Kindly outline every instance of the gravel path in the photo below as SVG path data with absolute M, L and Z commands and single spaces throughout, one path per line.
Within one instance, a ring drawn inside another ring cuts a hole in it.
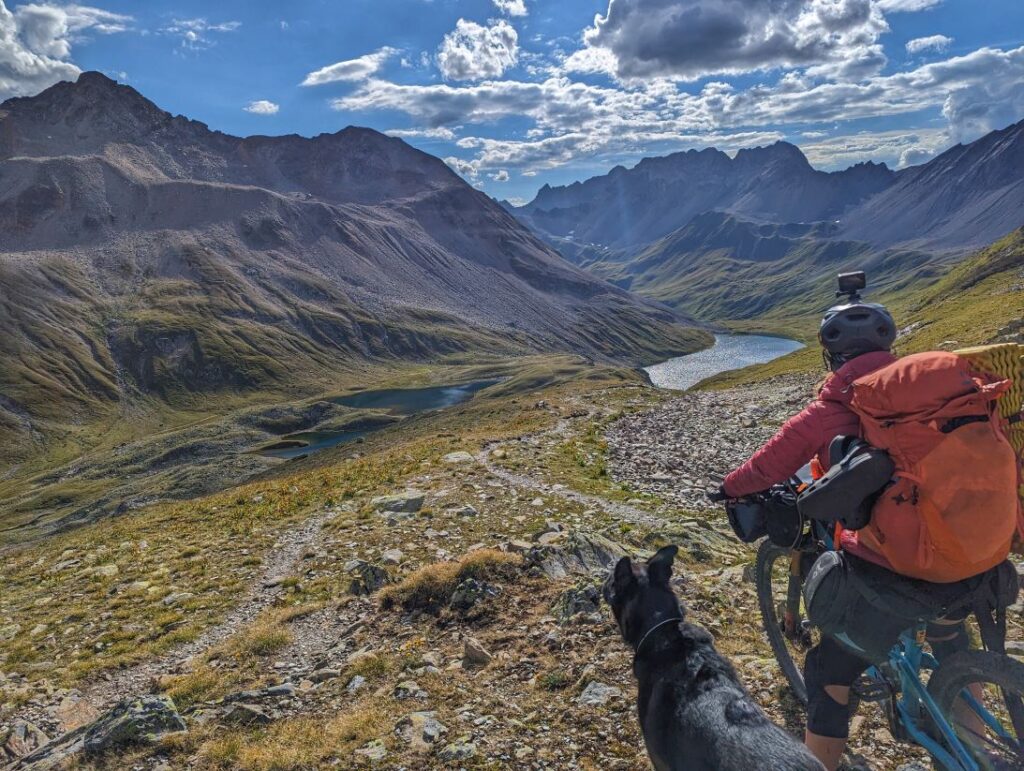
M 291 574 L 307 550 L 315 547 L 320 540 L 322 527 L 330 514 L 324 511 L 282 535 L 275 547 L 268 555 L 259 578 L 239 605 L 231 611 L 221 623 L 209 629 L 193 641 L 186 643 L 161 657 L 115 672 L 80 689 L 87 700 L 95 707 L 104 709 L 125 696 L 150 692 L 153 679 L 159 675 L 178 671 L 191 659 L 228 638 L 243 626 L 253 621 L 260 612 L 269 607 L 280 590 L 276 584 L 281 579 Z

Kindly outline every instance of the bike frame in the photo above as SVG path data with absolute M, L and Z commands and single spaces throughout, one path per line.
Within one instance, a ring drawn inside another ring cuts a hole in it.
M 900 687 L 900 696 L 892 701 L 896 718 L 911 740 L 929 752 L 945 771 L 982 771 L 938 707 L 922 682 L 920 674 L 922 669 L 935 670 L 940 664 L 933 656 L 925 651 L 926 623 L 920 622 L 917 626 L 904 632 L 889 654 L 888 665 L 898 678 Z M 996 718 L 965 689 L 964 701 L 993 730 L 1006 738 L 1011 738 Z M 819 522 L 813 522 L 814 535 L 830 550 L 835 550 L 834 539 L 826 526 Z M 889 679 L 875 665 L 866 670 L 869 677 L 882 681 Z M 933 725 L 941 736 L 941 742 L 926 729 L 928 725 Z M 855 649 L 860 649 L 847 638 L 842 641 Z M 787 596 L 787 607 L 792 600 Z

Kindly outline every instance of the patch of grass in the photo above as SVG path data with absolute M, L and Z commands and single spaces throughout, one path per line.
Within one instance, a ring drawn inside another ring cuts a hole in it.
M 263 612 L 253 623 L 226 640 L 222 651 L 238 661 L 245 661 L 255 657 L 266 657 L 288 646 L 294 639 L 292 633 L 285 625 L 287 621 L 287 611 L 275 610 Z
M 172 698 L 179 709 L 184 709 L 194 704 L 210 700 L 222 696 L 226 691 L 225 677 L 220 673 L 206 666 L 198 668 L 194 671 L 174 678 L 166 687 L 164 692 Z
M 560 669 L 554 669 L 543 673 L 537 677 L 537 684 L 541 689 L 552 691 L 562 690 L 568 687 L 573 683 L 573 679 L 567 671 Z
M 488 580 L 512 577 L 522 563 L 521 557 L 495 550 L 483 549 L 468 554 L 456 562 L 442 562 L 423 567 L 408 576 L 400 583 L 388 586 L 381 590 L 380 597 L 383 608 L 388 610 L 398 605 L 407 610 L 416 609 L 434 611 L 447 604 L 458 584 L 467 579 Z
M 211 739 L 202 745 L 199 754 L 201 767 L 250 771 L 292 771 L 296 769 L 314 768 L 336 759 L 338 767 L 352 767 L 352 752 L 379 734 L 385 725 L 384 714 L 368 704 L 361 704 L 347 712 L 327 719 L 312 717 L 297 717 L 278 722 L 264 731 L 250 731 L 232 730 Z

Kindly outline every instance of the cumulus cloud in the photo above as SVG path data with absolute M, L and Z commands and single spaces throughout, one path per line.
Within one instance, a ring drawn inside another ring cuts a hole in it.
M 917 130 L 896 130 L 876 132 L 864 132 L 799 143 L 802 150 L 814 166 L 827 169 L 845 168 L 857 163 L 868 161 L 884 162 L 900 168 L 928 160 L 949 144 L 949 134 L 944 128 Z
M 954 39 L 940 34 L 912 39 L 906 43 L 906 49 L 908 53 L 915 54 L 930 50 L 940 52 L 946 51 Z
M 513 17 L 520 16 L 526 16 L 528 13 L 524 0 L 493 0 L 494 4 L 499 11 Z
M 819 124 L 941 109 L 949 122 L 949 139 L 965 141 L 1017 119 L 1024 113 L 1024 49 L 984 49 L 888 75 L 877 75 L 860 82 L 812 82 L 798 76 L 780 78 L 774 83 L 737 88 L 725 82 L 711 81 L 694 94 L 662 79 L 631 88 L 581 83 L 566 77 L 551 77 L 541 82 L 496 80 L 468 85 L 434 84 L 406 85 L 371 79 L 351 94 L 333 103 L 340 110 L 397 110 L 405 113 L 426 127 L 490 123 L 511 117 L 526 118 L 533 123 L 524 140 L 463 137 L 457 145 L 476 153 L 474 170 L 550 168 L 600 154 L 631 154 L 706 145 L 731 146 L 769 141 L 782 137 L 778 131 L 752 130 L 748 127 Z M 886 151 L 894 162 L 906 150 L 904 164 L 935 148 L 925 143 L 899 146 L 891 142 Z M 867 159 L 871 150 L 833 147 L 827 158 Z M 818 154 L 824 162 L 827 153 L 823 147 Z
M 244 109 L 247 112 L 254 114 L 267 116 L 277 114 L 280 109 L 279 105 L 267 100 L 258 100 L 250 102 Z
M 306 86 L 314 86 L 343 81 L 358 81 L 366 79 L 376 73 L 390 59 L 399 53 L 398 49 L 385 46 L 373 52 L 354 59 L 338 62 L 315 71 L 308 74 L 301 85 Z
M 81 5 L 56 6 L 47 4 L 30 4 L 19 6 L 13 13 L 0 1 L 0 98 L 19 95 L 33 94 L 61 80 L 71 80 L 77 77 L 81 70 L 70 60 L 73 44 L 91 34 L 113 34 L 127 30 L 132 22 L 131 17 Z
M 496 182 L 508 182 L 510 178 L 508 171 L 503 168 L 495 173 L 489 175 L 492 180 Z
M 838 67 L 862 77 L 879 71 L 886 62 L 877 38 L 889 29 L 877 0 L 610 0 L 606 13 L 597 17 L 585 36 L 588 47 L 608 49 L 615 58 L 615 74 L 622 78 L 669 77 L 692 80 L 718 74 L 735 74 L 781 68 Z
M 446 35 L 438 51 L 437 62 L 443 76 L 448 80 L 479 80 L 501 77 L 507 69 L 516 65 L 518 58 L 518 36 L 516 31 L 507 21 L 499 20 L 485 26 L 460 18 L 454 30 Z
M 181 47 L 192 50 L 199 50 L 207 48 L 215 44 L 212 35 L 236 31 L 242 24 L 238 21 L 230 21 L 215 23 L 210 22 L 205 18 L 199 17 L 190 19 L 174 19 L 172 23 L 161 29 L 162 33 L 179 38 Z

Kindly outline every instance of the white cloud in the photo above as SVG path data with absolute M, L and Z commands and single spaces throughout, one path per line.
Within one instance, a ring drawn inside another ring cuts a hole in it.
M 385 46 L 373 52 L 354 59 L 338 62 L 308 74 L 301 85 L 306 86 L 314 86 L 343 81 L 358 81 L 366 79 L 377 72 L 390 59 L 399 53 L 398 49 Z
M 517 17 L 526 16 L 528 13 L 524 0 L 492 0 L 498 10 L 510 16 Z
M 403 85 L 372 78 L 351 94 L 334 102 L 335 108 L 346 110 L 394 110 L 404 112 L 420 124 L 432 128 L 491 123 L 514 116 L 532 121 L 524 140 L 464 137 L 457 142 L 462 149 L 475 151 L 475 172 L 503 169 L 545 169 L 587 158 L 616 160 L 615 155 L 631 155 L 706 145 L 733 146 L 770 141 L 783 135 L 777 130 L 757 130 L 750 127 L 819 124 L 943 109 L 950 141 L 970 140 L 991 129 L 1006 125 L 1024 116 L 1024 49 L 1009 50 L 984 49 L 888 75 L 877 75 L 860 82 L 815 82 L 795 75 L 741 89 L 724 82 L 709 82 L 696 94 L 660 78 L 632 88 L 594 85 L 556 76 L 540 82 L 495 79 L 469 85 L 433 84 Z M 907 164 L 934 147 L 927 143 L 897 146 L 891 141 L 886 148 L 894 162 L 901 155 Z M 839 156 L 839 150 L 819 150 L 822 163 Z M 868 150 L 843 149 L 848 157 L 868 157 Z
M 878 0 L 877 5 L 882 11 L 889 12 L 916 12 L 926 10 L 938 6 L 943 0 Z
M 496 182 L 508 182 L 510 178 L 508 171 L 503 168 L 495 173 L 489 175 L 492 180 Z
M 199 17 L 190 19 L 174 19 L 171 24 L 160 30 L 165 34 L 180 38 L 180 44 L 182 48 L 197 50 L 208 48 L 215 44 L 210 33 L 226 33 L 236 31 L 242 24 L 238 21 L 230 21 L 215 23 L 211 23 L 205 18 Z
M 28 4 L 20 6 L 13 13 L 0 1 L 0 98 L 18 95 L 34 94 L 61 80 L 74 80 L 81 71 L 70 59 L 73 45 L 91 34 L 111 34 L 126 31 L 132 22 L 131 17 L 81 5 L 58 6 L 47 4 Z
M 953 41 L 953 38 L 939 34 L 913 39 L 907 42 L 905 47 L 908 53 L 915 54 L 930 50 L 940 52 L 945 52 Z
M 450 166 L 456 173 L 470 181 L 476 180 L 479 174 L 480 169 L 480 165 L 478 161 L 461 159 L 454 156 L 444 157 L 444 162 Z
M 402 129 L 393 129 L 383 132 L 389 135 L 402 138 L 420 138 L 453 141 L 456 137 L 455 133 L 452 129 L 445 127 L 436 127 L 432 128 Z
M 814 167 L 830 169 L 845 168 L 857 163 L 868 161 L 884 162 L 900 168 L 927 160 L 949 145 L 949 135 L 946 129 L 896 130 L 874 132 L 862 132 L 798 144 Z
M 507 21 L 499 20 L 485 26 L 461 18 L 457 21 L 455 30 L 447 34 L 438 50 L 437 61 L 442 74 L 447 80 L 480 80 L 499 77 L 518 62 L 518 36 L 516 31 Z
M 250 102 L 244 109 L 247 112 L 254 114 L 267 116 L 277 114 L 280 109 L 279 105 L 267 100 L 258 100 Z
M 526 177 L 533 177 L 537 176 L 538 172 L 534 170 L 528 170 L 522 172 L 521 176 Z
M 829 132 L 825 131 L 805 131 L 801 132 L 801 136 L 808 139 L 814 139 L 823 138 L 829 136 Z

